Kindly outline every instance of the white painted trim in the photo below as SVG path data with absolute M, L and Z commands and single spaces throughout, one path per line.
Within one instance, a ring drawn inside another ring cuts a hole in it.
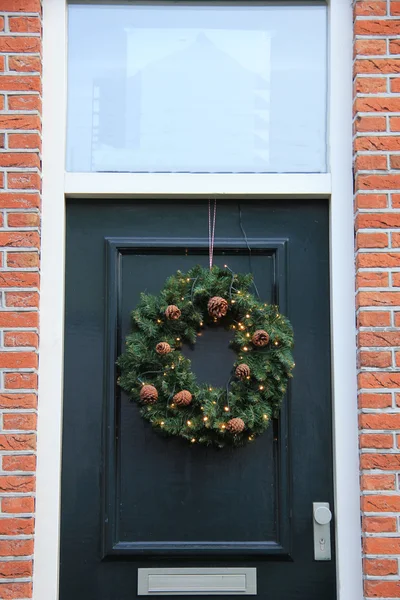
M 259 195 L 266 197 L 270 196 L 291 197 L 328 197 L 331 192 L 331 176 L 327 174 L 291 174 L 287 175 L 279 174 L 191 174 L 111 173 L 65 173 L 65 192 L 68 197 L 108 197 L 140 195 L 153 196 L 183 196 L 221 195 L 229 196 L 238 195 L 249 197 Z
M 331 0 L 330 4 L 329 99 L 329 158 L 332 177 L 332 192 L 330 210 L 331 323 L 332 350 L 334 447 L 335 509 L 338 600 L 359 600 L 363 599 L 360 504 L 356 359 L 354 233 L 352 154 L 352 56 L 353 24 L 351 0 Z
M 65 133 L 66 109 L 66 6 L 64 0 L 44 0 L 43 8 L 43 163 L 41 263 L 40 332 L 39 361 L 39 388 L 37 454 L 36 511 L 33 585 L 35 600 L 54 600 L 58 599 L 59 573 L 60 480 L 61 470 L 62 408 L 63 390 L 64 260 L 65 206 L 64 197 Z
M 362 600 L 361 537 L 359 499 L 358 433 L 357 428 L 355 341 L 354 271 L 351 129 L 351 110 L 352 18 L 350 0 L 331 0 L 330 11 L 331 34 L 330 49 L 330 160 L 332 177 L 316 175 L 293 176 L 271 175 L 230 176 L 144 175 L 139 175 L 66 174 L 64 186 L 65 141 L 66 85 L 66 16 L 64 0 L 44 0 L 43 141 L 43 205 L 41 296 L 41 331 L 39 377 L 39 411 L 36 531 L 34 571 L 34 600 L 58 600 L 62 399 L 64 292 L 64 248 L 65 214 L 64 192 L 71 196 L 110 195 L 144 195 L 150 198 L 162 194 L 243 194 L 291 196 L 327 196 L 331 191 L 330 237 L 331 245 L 332 360 L 334 411 L 334 437 L 338 600 Z

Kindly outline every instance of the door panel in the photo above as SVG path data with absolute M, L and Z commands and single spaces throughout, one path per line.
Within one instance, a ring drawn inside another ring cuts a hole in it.
M 241 210 L 251 254 L 243 238 L 237 202 L 218 202 L 215 263 L 242 272 L 252 270 L 261 299 L 277 303 L 294 324 L 296 369 L 280 415 L 265 435 L 241 449 L 218 449 L 190 446 L 179 440 L 161 438 L 140 416 L 137 409 L 117 387 L 115 363 L 130 327 L 129 315 L 143 291 L 158 293 L 168 275 L 198 264 L 208 265 L 207 205 L 205 201 L 116 202 L 69 201 L 67 212 L 66 326 L 62 505 L 61 600 L 72 597 L 121 600 L 136 597 L 137 566 L 257 566 L 260 598 L 317 600 L 335 598 L 334 562 L 320 563 L 313 562 L 312 501 L 329 501 L 333 507 L 332 478 L 329 329 L 328 208 L 324 201 L 302 202 L 243 201 Z M 194 350 L 185 349 L 200 380 L 224 386 L 233 360 L 225 332 L 207 331 Z

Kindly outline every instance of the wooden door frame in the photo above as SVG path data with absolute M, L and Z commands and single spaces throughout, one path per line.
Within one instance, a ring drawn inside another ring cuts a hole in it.
M 65 197 L 69 196 L 90 197 L 149 197 L 176 197 L 184 194 L 186 198 L 212 195 L 230 197 L 326 198 L 330 198 L 330 255 L 334 460 L 337 590 L 337 600 L 362 600 L 361 530 L 360 523 L 355 324 L 355 296 L 352 159 L 352 9 L 350 0 L 331 0 L 329 6 L 329 153 L 330 175 L 237 175 L 65 174 L 66 104 L 67 100 L 66 77 L 66 4 L 64 0 L 43 0 L 43 170 L 40 329 L 39 403 L 36 502 L 36 522 L 33 595 L 35 600 L 58 600 L 59 594 L 60 499 L 64 338 Z

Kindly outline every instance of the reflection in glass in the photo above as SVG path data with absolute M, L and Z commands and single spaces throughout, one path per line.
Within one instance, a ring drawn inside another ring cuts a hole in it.
M 324 6 L 280 6 L 158 5 L 104 6 L 72 4 L 69 8 L 69 81 L 67 169 L 72 171 L 155 172 L 321 172 L 326 171 L 326 12 Z

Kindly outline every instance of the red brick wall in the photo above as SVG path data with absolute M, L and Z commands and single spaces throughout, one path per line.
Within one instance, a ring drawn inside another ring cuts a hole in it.
M 38 343 L 38 314 L 40 215 L 40 175 L 41 155 L 40 151 L 41 101 L 41 0 L 0 0 L 0 599 L 26 599 L 32 596 L 31 582 L 33 553 L 36 427 Z
M 399 470 L 400 466 L 400 206 L 400 1 L 355 2 L 354 127 L 354 160 L 356 199 L 356 243 L 359 381 L 360 437 L 365 597 L 400 598 L 399 568 L 400 542 L 399 522 L 400 512 Z

